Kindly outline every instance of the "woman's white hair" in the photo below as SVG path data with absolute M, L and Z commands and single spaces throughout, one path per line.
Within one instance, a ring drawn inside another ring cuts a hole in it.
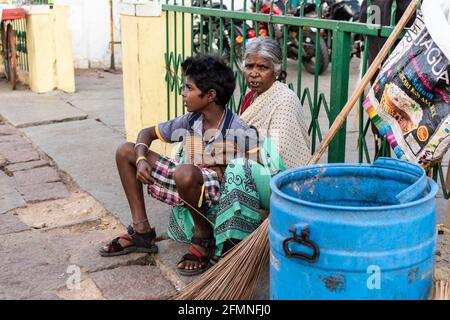
M 245 61 L 249 56 L 253 56 L 257 55 L 266 59 L 272 62 L 274 69 L 275 73 L 278 74 L 282 71 L 282 59 L 283 59 L 281 47 L 279 45 L 277 41 L 267 36 L 260 36 L 249 40 L 246 46 L 246 50 L 244 60 L 244 68 L 245 66 Z

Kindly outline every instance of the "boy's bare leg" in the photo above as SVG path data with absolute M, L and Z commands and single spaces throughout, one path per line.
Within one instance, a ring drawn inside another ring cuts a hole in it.
M 202 186 L 204 182 L 201 170 L 195 166 L 186 164 L 178 166 L 174 176 L 177 187 L 177 191 L 182 199 L 190 205 L 184 205 L 190 211 L 194 221 L 194 236 L 201 238 L 206 238 L 210 237 L 212 230 L 210 223 L 203 217 L 206 215 L 207 207 L 204 200 L 202 205 L 199 209 L 198 204 L 201 194 Z M 184 261 L 178 265 L 178 268 L 191 269 L 196 269 L 200 267 L 198 261 Z M 192 244 L 202 255 L 206 256 L 209 254 L 208 250 L 198 245 Z M 191 206 L 196 209 L 191 209 Z
M 151 226 L 147 219 L 142 184 L 136 177 L 136 157 L 134 149 L 134 144 L 127 142 L 118 147 L 116 154 L 116 161 L 120 177 L 130 208 L 132 216 L 134 229 L 139 233 L 145 233 L 151 231 Z M 177 187 L 177 191 L 183 200 L 196 209 L 195 211 L 187 206 L 191 213 L 195 223 L 194 236 L 201 238 L 208 238 L 211 233 L 211 225 L 202 217 L 206 214 L 207 208 L 205 202 L 198 209 L 198 203 L 201 193 L 201 188 L 203 184 L 203 175 L 201 171 L 198 167 L 191 165 L 180 165 L 177 169 L 174 176 Z M 196 269 L 200 267 L 198 262 L 192 261 L 185 261 L 178 266 L 179 268 Z M 154 168 L 156 161 L 161 157 L 156 152 L 149 151 L 147 158 L 150 165 Z M 133 243 L 122 238 L 118 241 L 124 248 L 133 244 Z M 204 248 L 200 246 L 194 245 L 202 255 L 207 255 L 208 251 Z M 201 214 L 196 211 L 197 209 Z
M 116 162 L 121 182 L 129 204 L 132 216 L 133 224 L 133 228 L 139 233 L 145 233 L 151 231 L 151 226 L 147 217 L 143 192 L 143 187 L 141 182 L 137 180 L 136 175 L 137 171 L 135 161 L 136 163 L 136 156 L 133 143 L 128 142 L 119 146 L 116 152 Z M 160 157 L 157 153 L 150 151 L 147 157 L 149 163 L 153 167 L 155 163 Z M 124 247 L 132 245 L 133 243 L 122 238 L 118 242 Z

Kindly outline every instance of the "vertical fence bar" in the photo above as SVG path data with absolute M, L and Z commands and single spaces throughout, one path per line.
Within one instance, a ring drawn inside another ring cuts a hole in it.
M 24 55 L 24 60 L 25 66 L 24 68 L 26 72 L 29 72 L 28 55 L 27 41 L 26 24 L 26 19 L 24 19 L 22 20 L 23 30 L 23 42 L 25 54 Z
M 167 120 L 171 119 L 170 108 L 170 98 L 171 76 L 170 55 L 169 34 L 169 16 L 170 12 L 166 10 L 166 51 L 165 55 L 166 69 L 166 77 L 167 87 L 166 91 L 167 105 Z M 168 4 L 170 0 L 166 0 L 166 4 Z
M 298 72 L 297 77 L 297 94 L 299 98 L 301 97 L 302 93 L 302 73 L 303 43 L 303 27 L 300 26 L 298 30 L 299 30 L 298 35 L 298 53 L 297 60 L 298 58 L 297 68 Z M 300 9 L 300 17 L 304 17 L 304 14 L 305 0 L 301 0 Z
M 241 56 L 244 57 L 245 55 L 246 46 L 247 38 L 247 29 L 246 22 L 244 19 L 242 22 L 242 30 L 243 34 L 242 35 L 243 39 L 242 52 Z M 243 11 L 246 12 L 247 12 L 247 0 L 244 0 L 243 6 L 244 4 Z
M 23 37 L 22 19 L 17 21 L 16 28 L 18 28 L 18 37 L 19 51 L 18 49 L 19 55 L 19 63 L 20 67 L 19 67 L 22 71 L 24 68 L 24 60 L 23 62 L 24 56 Z
M 347 101 L 348 97 L 349 83 L 350 57 L 351 51 L 351 34 L 342 31 L 336 30 L 333 33 L 332 67 L 330 102 L 330 127 L 335 120 Z M 346 130 L 346 122 L 344 124 L 331 143 L 328 150 L 328 162 L 331 163 L 345 162 Z
M 316 135 L 321 141 L 320 130 L 318 125 L 318 121 L 313 121 L 318 119 L 320 111 L 319 98 L 319 75 L 321 59 L 320 56 L 321 50 L 320 45 L 321 45 L 320 41 L 321 39 L 320 30 L 317 28 L 315 38 L 315 58 L 314 78 L 313 97 L 312 118 L 313 122 L 312 133 L 312 143 L 311 150 L 315 152 L 316 146 Z M 317 5 L 317 13 L 320 18 L 321 15 L 321 7 Z
M 393 26 L 395 26 L 396 22 L 396 17 L 398 5 L 396 0 L 394 0 L 392 3 L 391 11 L 390 24 L 391 28 Z
M 179 63 L 178 50 L 178 41 L 177 32 L 178 34 L 177 26 L 177 22 L 178 16 L 177 12 L 173 12 L 173 20 L 174 20 L 173 24 L 174 46 L 174 53 L 173 57 L 174 57 L 173 61 L 174 67 L 174 85 L 173 89 L 174 97 L 174 101 L 175 117 L 179 116 L 178 115 L 178 100 L 179 86 L 178 67 Z M 174 5 L 177 5 L 177 0 L 174 0 Z
M 270 18 L 273 14 L 274 3 L 273 0 L 271 0 L 270 7 L 270 15 L 268 20 L 269 20 L 268 24 L 267 22 L 269 35 L 271 38 L 274 38 L 274 32 L 272 23 L 270 22 Z
M 230 35 L 230 67 L 233 68 L 234 64 L 235 43 L 235 23 L 233 18 L 232 17 L 230 24 L 230 30 L 231 28 Z M 232 0 L 231 5 L 231 9 L 233 12 L 235 7 L 234 4 L 234 0 Z
M 234 63 L 235 57 L 236 40 L 235 27 L 235 22 L 233 18 L 231 18 L 230 21 L 230 51 L 230 66 L 234 71 L 235 69 Z M 234 96 L 233 96 L 227 106 L 229 109 L 234 110 L 236 109 L 236 102 Z M 231 0 L 231 10 L 234 11 L 235 9 L 235 5 L 234 0 Z M 237 80 L 238 78 L 238 71 L 235 71 L 235 76 Z
M 360 164 L 364 162 L 363 155 L 364 157 L 364 150 L 366 155 L 366 159 L 370 164 L 370 157 L 368 153 L 366 140 L 365 139 L 366 132 L 364 123 L 364 119 L 365 111 L 363 107 L 363 104 L 365 97 L 363 93 L 359 101 L 359 125 L 358 158 Z M 366 73 L 368 65 L 369 41 L 370 41 L 368 37 L 365 37 L 365 46 L 363 56 L 362 55 L 361 75 L 364 75 Z M 369 123 L 370 126 L 370 119 L 368 119 Z
M 390 25 L 391 27 L 395 27 L 396 23 L 397 8 L 398 8 L 396 0 L 394 0 L 392 4 L 391 9 Z M 393 48 L 392 47 L 388 54 L 391 54 L 393 50 Z
M 365 111 L 363 107 L 363 103 L 365 98 L 364 93 L 363 93 L 359 101 L 359 126 L 358 155 L 358 159 L 359 163 L 364 163 L 364 154 L 366 155 L 366 159 L 369 164 L 371 162 L 369 153 L 367 147 L 367 143 L 365 137 L 370 126 L 371 120 L 367 118 L 367 123 L 365 126 L 364 119 Z M 369 36 L 364 36 L 364 51 L 362 59 L 361 73 L 361 77 L 366 73 L 368 66 L 368 56 L 369 52 L 370 40 Z M 372 20 L 372 16 L 373 12 L 371 9 L 371 0 L 367 0 L 367 19 L 366 23 L 369 24 Z
M 285 71 L 286 71 L 287 67 L 287 60 L 288 50 L 287 46 L 288 38 L 288 25 L 283 25 L 283 59 L 282 70 Z M 284 15 L 287 15 L 288 13 L 288 5 L 290 1 L 291 0 L 286 0 L 285 6 Z
M 253 21 L 254 28 L 256 33 L 256 36 L 259 36 L 260 34 L 260 26 L 259 22 L 257 22 Z M 255 10 L 256 13 L 259 13 L 260 11 L 260 2 L 258 1 L 256 1 Z
M 26 50 L 23 39 L 24 39 L 25 32 L 24 25 L 23 23 L 24 19 L 22 19 L 18 21 L 19 34 L 20 34 L 19 38 L 20 50 L 19 56 L 20 66 L 21 70 L 25 70 L 25 56 Z
M 195 39 L 194 25 L 195 15 L 193 14 L 191 14 L 191 56 L 195 55 L 194 54 L 195 44 L 194 37 Z M 191 7 L 195 6 L 194 5 L 195 0 L 191 0 Z
M 321 59 L 320 57 L 321 49 L 320 44 L 321 46 L 321 40 L 320 29 L 316 29 L 315 50 L 315 61 L 314 82 L 314 108 L 318 108 L 318 89 L 319 75 Z M 317 13 L 319 18 L 321 15 L 321 6 L 317 6 Z
M 203 53 L 205 52 L 204 45 L 204 41 L 203 37 L 204 33 L 203 25 L 204 23 L 204 19 L 203 15 L 200 15 L 200 27 L 199 34 L 200 52 Z M 204 7 L 203 1 L 201 0 L 199 0 L 199 7 Z
M 213 52 L 213 21 L 214 17 L 213 16 L 209 16 L 208 19 L 208 53 L 212 54 Z M 209 8 L 212 9 L 213 7 L 212 8 L 213 1 L 209 1 Z
M 223 54 L 223 34 L 224 24 L 222 16 L 220 19 L 220 25 L 219 34 L 220 32 L 219 39 L 219 53 L 221 57 Z M 220 0 L 220 10 L 223 10 L 223 0 Z
M 182 16 L 182 55 L 181 60 L 184 61 L 186 57 L 185 52 L 185 43 L 186 45 L 185 38 L 185 14 L 183 11 Z M 180 85 L 180 91 L 182 91 L 183 90 L 183 86 L 185 82 L 184 75 L 182 75 L 182 82 Z M 185 114 L 185 106 L 183 102 L 182 107 L 182 114 Z M 182 6 L 185 6 L 185 0 L 182 0 Z M 192 32 L 191 34 L 191 39 L 192 37 Z
M 184 62 L 185 56 L 185 14 L 184 12 L 181 14 L 182 18 L 182 30 L 181 34 L 182 38 L 182 59 Z M 185 6 L 185 0 L 182 0 L 182 6 Z

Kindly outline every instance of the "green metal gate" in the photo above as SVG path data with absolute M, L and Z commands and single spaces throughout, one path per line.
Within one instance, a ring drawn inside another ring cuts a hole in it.
M 303 33 L 306 28 L 314 28 L 318 30 L 330 32 L 332 36 L 331 73 L 328 92 L 323 90 L 322 85 L 324 76 L 320 76 L 318 68 L 320 39 L 320 32 L 316 32 L 316 49 L 315 53 L 316 67 L 312 85 L 305 85 L 305 72 L 302 67 L 301 50 L 298 50 L 297 64 L 295 69 L 296 75 L 287 84 L 296 92 L 303 106 L 310 115 L 309 132 L 312 142 L 312 154 L 316 150 L 326 130 L 328 130 L 347 101 L 350 84 L 350 68 L 352 35 L 358 34 L 364 38 L 365 48 L 360 61 L 362 75 L 367 71 L 368 45 L 371 36 L 388 38 L 394 28 L 397 9 L 396 1 L 393 2 L 390 26 L 373 25 L 305 17 L 304 10 L 306 0 L 297 0 L 300 6 L 300 17 L 287 14 L 293 0 L 286 0 L 285 16 L 259 13 L 259 0 L 253 13 L 248 0 L 231 0 L 231 6 L 225 9 L 223 0 L 216 0 L 215 6 L 211 0 L 205 4 L 199 0 L 166 0 L 161 9 L 166 12 L 167 23 L 166 27 L 167 37 L 166 68 L 167 92 L 168 98 L 167 115 L 179 115 L 185 112 L 182 106 L 171 103 L 169 97 L 180 95 L 184 79 L 181 78 L 180 64 L 186 56 L 195 54 L 194 48 L 201 52 L 214 52 L 222 56 L 224 55 L 224 35 L 226 24 L 230 30 L 230 52 L 227 57 L 235 71 L 239 94 L 233 98 L 228 107 L 236 112 L 243 100 L 246 90 L 245 78 L 235 64 L 237 40 L 234 26 L 243 21 L 242 34 L 236 35 L 243 37 L 242 46 L 237 52 L 245 52 L 246 23 L 254 25 L 257 35 L 260 22 L 282 26 L 283 34 L 283 71 L 294 62 L 287 58 L 288 27 L 293 26 L 299 27 L 298 40 L 301 47 L 303 39 Z M 360 96 L 357 138 L 357 162 L 371 162 L 376 155 L 370 155 L 368 144 L 370 122 L 365 113 L 362 105 L 364 96 Z M 346 162 L 346 145 L 348 141 L 346 125 L 344 125 L 328 148 L 328 162 Z M 441 165 L 434 167 L 433 177 L 441 180 L 445 198 L 450 195 L 445 186 L 444 174 Z M 187 18 L 191 19 L 191 36 L 188 40 L 184 38 L 185 31 L 184 22 Z M 217 49 L 213 47 L 213 23 L 218 24 L 219 34 L 214 36 L 219 38 Z M 380 152 L 377 156 L 389 155 L 390 148 L 386 141 L 383 141 Z M 168 24 L 170 15 L 176 17 L 180 15 L 182 20 L 181 28 L 177 27 L 176 18 L 173 25 Z M 183 46 L 177 48 L 177 36 L 181 36 Z M 189 41 L 191 45 L 191 52 L 185 52 L 184 47 Z M 173 34 L 174 44 L 169 44 L 169 34 Z M 242 10 L 235 10 L 236 4 L 243 4 Z M 368 16 L 371 17 L 372 11 L 368 0 Z M 203 27 L 206 23 L 210 32 L 204 33 Z M 328 126 L 322 122 L 324 118 L 328 120 Z M 319 6 L 318 15 L 321 18 L 321 6 Z M 274 0 L 271 0 L 271 11 L 272 13 Z M 268 35 L 274 37 L 273 32 Z
M 17 56 L 17 69 L 25 72 L 29 72 L 28 57 L 27 45 L 26 25 L 26 19 L 21 19 L 17 20 L 12 21 L 16 46 Z M 48 5 L 52 6 L 55 0 L 12 0 L 11 3 L 19 6 L 22 5 Z

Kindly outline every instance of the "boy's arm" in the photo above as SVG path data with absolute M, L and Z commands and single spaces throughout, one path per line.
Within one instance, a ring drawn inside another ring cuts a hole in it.
M 150 127 L 142 129 L 139 133 L 136 141 L 135 150 L 136 154 L 136 158 L 143 157 L 145 157 L 147 154 L 152 142 L 158 139 L 156 132 L 155 126 Z

